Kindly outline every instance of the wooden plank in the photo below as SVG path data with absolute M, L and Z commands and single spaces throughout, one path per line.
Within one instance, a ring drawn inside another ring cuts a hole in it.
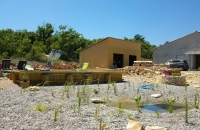
M 13 82 L 21 81 L 24 74 L 24 72 L 28 76 L 31 83 L 38 83 L 42 84 L 46 82 L 47 81 L 58 83 L 66 83 L 67 81 L 71 83 L 81 82 L 82 83 L 87 79 L 92 79 L 90 80 L 98 82 L 97 81 L 99 78 L 99 82 L 105 82 L 118 81 L 122 81 L 122 73 L 120 72 L 92 72 L 86 71 L 82 72 L 70 71 L 21 71 L 9 70 L 9 73 L 11 73 L 12 77 L 8 75 L 9 79 L 13 79 Z M 52 76 L 47 76 L 49 74 Z

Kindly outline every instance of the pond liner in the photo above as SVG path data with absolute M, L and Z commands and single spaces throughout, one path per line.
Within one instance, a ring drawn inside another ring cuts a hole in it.
M 150 89 L 155 85 L 153 84 L 148 84 L 140 86 L 141 89 Z

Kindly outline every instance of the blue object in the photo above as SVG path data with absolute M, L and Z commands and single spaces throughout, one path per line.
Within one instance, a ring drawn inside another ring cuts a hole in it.
M 155 85 L 153 84 L 148 84 L 140 86 L 141 89 L 150 89 Z

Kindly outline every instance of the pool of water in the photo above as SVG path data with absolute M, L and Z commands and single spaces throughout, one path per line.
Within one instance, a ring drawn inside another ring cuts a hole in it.
M 168 104 L 161 102 L 141 102 L 140 109 L 141 112 L 150 113 L 155 113 L 155 111 L 159 112 L 160 113 L 169 112 L 168 109 Z M 134 100 L 126 100 L 121 102 L 122 109 L 125 109 L 137 111 L 138 110 L 137 108 Z M 174 108 L 173 112 L 176 112 L 185 111 L 184 104 L 180 104 L 176 103 L 174 104 Z M 119 108 L 119 102 L 110 102 L 106 104 L 109 106 L 115 107 Z

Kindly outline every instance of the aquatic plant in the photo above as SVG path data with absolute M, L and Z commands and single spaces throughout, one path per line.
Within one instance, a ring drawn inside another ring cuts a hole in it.
M 140 108 L 141 95 L 139 97 L 135 98 L 136 105 L 139 113 L 140 111 L 141 113 Z

